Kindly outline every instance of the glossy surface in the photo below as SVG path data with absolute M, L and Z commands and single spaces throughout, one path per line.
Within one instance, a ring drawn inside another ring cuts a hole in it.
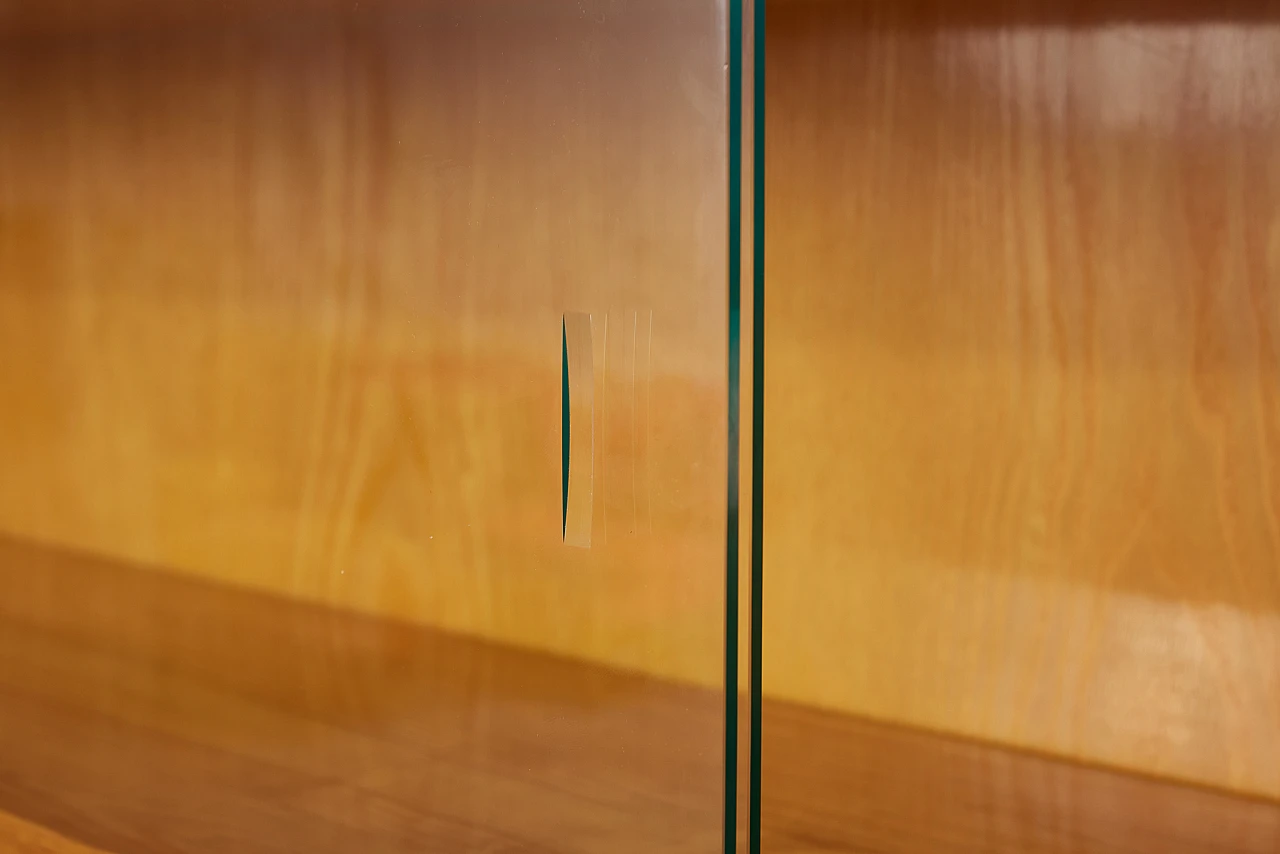
M 1187 4 L 808 3 L 771 8 L 769 32 L 765 692 L 794 700 L 1249 792 L 1280 795 L 1280 6 L 1257 3 L 1245 11 Z
M 108 851 L 716 851 L 722 843 L 724 786 L 726 158 L 723 3 L 718 0 L 185 2 L 0 3 L 0 533 L 53 551 L 3 550 L 0 727 L 0 811 Z M 562 360 L 573 354 L 573 490 L 564 495 Z M 0 850 L 27 829 L 0 830 Z
M 1028 754 L 993 745 L 961 740 L 767 700 L 764 708 L 762 853 L 767 854 L 991 854 L 1209 854 L 1269 854 L 1280 848 L 1280 805 L 1080 765 L 1058 758 Z
M 0 542 L 0 851 L 48 854 L 163 852 L 425 851 L 510 852 L 708 852 L 720 850 L 712 829 L 722 807 L 718 785 L 704 785 L 720 767 L 721 697 L 712 691 L 669 684 L 592 665 L 9 540 Z M 769 701 L 764 745 L 766 788 L 764 843 L 766 852 L 907 852 L 929 854 L 1005 851 L 1026 854 L 1272 852 L 1280 842 L 1280 808 Z
M 445 2 L 374 2 L 368 10 L 248 16 L 195 2 L 174 19 L 149 2 L 100 5 L 98 25 L 8 37 L 0 56 L 0 449 L 0 530 L 227 582 L 457 630 L 717 686 L 722 683 L 724 566 L 726 187 L 722 13 L 717 2 Z M 596 432 L 591 549 L 567 548 L 562 540 L 561 319 L 566 311 L 591 314 L 596 326 Z M 27 23 L 56 19 L 32 8 Z
M 713 690 L 679 686 L 587 664 L 9 540 L 0 540 L 0 813 L 110 852 L 543 852 L 715 852 L 721 843 L 723 695 Z M 0 820 L 0 852 L 15 838 Z

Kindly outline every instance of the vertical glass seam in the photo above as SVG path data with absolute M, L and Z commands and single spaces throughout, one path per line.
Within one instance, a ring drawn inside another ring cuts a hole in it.
M 750 622 L 750 699 L 749 854 L 760 854 L 761 795 L 762 666 L 763 564 L 764 374 L 765 188 L 765 66 L 766 0 L 753 0 L 753 189 L 752 272 L 753 276 L 751 486 Z
M 736 854 L 737 828 L 738 726 L 739 560 L 739 501 L 740 401 L 741 248 L 742 119 L 743 0 L 729 0 L 728 67 L 728 216 L 727 459 L 725 640 L 724 854 Z

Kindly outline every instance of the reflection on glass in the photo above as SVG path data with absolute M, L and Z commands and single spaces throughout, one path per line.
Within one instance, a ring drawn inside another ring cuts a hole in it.
M 724 771 L 727 155 L 724 4 L 719 0 L 518 0 L 222 3 L 59 3 L 0 13 L 0 755 L 0 834 L 54 851 L 713 852 L 722 846 Z
M 1104 3 L 808 0 L 771 6 L 769 24 L 765 592 L 763 779 L 765 852 L 797 850 L 797 840 L 822 839 L 822 851 L 1272 851 L 1280 842 L 1280 524 L 1275 460 L 1280 451 L 1280 227 L 1279 12 L 1269 4 L 1114 0 Z

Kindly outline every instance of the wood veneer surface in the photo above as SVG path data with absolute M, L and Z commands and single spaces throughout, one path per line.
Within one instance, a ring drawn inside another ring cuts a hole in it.
M 1280 798 L 1280 6 L 1274 3 L 856 2 L 771 3 L 767 76 L 766 365 L 764 691 L 779 698 Z
M 188 852 L 713 852 L 720 851 L 723 698 L 716 693 L 539 654 L 11 540 L 0 540 L 0 851 L 50 854 Z M 774 854 L 853 852 L 1077 854 L 1234 852 L 1268 854 L 1280 843 L 1280 806 L 770 701 L 766 703 L 764 851 Z
M 710 1 L 421 3 L 219 5 L 212 3 L 64 4 L 85 27 L 10 34 L 0 54 L 0 531 L 295 597 L 418 622 L 716 686 L 723 678 L 727 154 L 722 3 Z M 561 326 L 565 311 L 590 315 L 595 385 L 591 455 L 591 549 L 563 544 L 561 453 Z M 32 21 L 55 16 L 56 7 L 29 6 Z

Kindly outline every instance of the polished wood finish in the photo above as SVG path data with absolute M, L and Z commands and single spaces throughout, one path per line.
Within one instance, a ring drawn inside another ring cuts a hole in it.
M 0 851 L 49 854 L 164 852 L 654 852 L 720 851 L 722 698 L 718 694 L 601 667 L 14 541 L 0 539 Z M 1280 843 L 1280 807 L 778 703 L 766 704 L 764 850 L 770 854 L 889 852 L 964 854 L 1273 852 Z
M 715 0 L 557 1 L 171 2 L 0 3 L 0 185 L 0 531 L 281 594 L 414 621 L 716 686 L 722 683 L 724 574 L 726 162 L 723 4 Z M 566 310 L 593 314 L 601 326 L 591 548 L 562 542 L 561 319 Z
M 212 0 L 6 0 L 0 6 L 0 37 L 19 39 L 61 39 L 71 36 L 101 36 L 124 37 L 206 29 L 238 29 L 268 25 L 304 30 L 319 24 L 367 22 L 381 16 L 392 16 L 399 24 L 431 24 L 452 26 L 475 15 L 527 26 L 531 34 L 547 23 L 563 24 L 574 19 L 599 23 L 615 15 L 625 16 L 631 10 L 598 1 L 579 4 L 552 1 L 533 6 L 518 0 L 365 0 Z M 644 4 L 626 4 L 645 14 L 663 7 L 665 0 L 644 0 Z
M 782 2 L 769 11 L 764 690 L 782 698 L 1268 796 L 1280 796 L 1280 4 L 973 2 Z
M 484 851 L 491 852 L 708 852 L 717 850 L 721 834 L 723 697 L 712 690 L 680 686 L 545 655 L 16 542 L 0 539 L 0 811 L 110 852 Z
M 1280 805 L 1084 766 L 1065 761 L 771 701 L 765 707 L 763 822 L 763 854 L 993 854 L 1156 854 L 1270 854 L 1280 848 Z
M 719 4 L 398 0 L 163 3 L 155 0 L 0 5 L 0 530 L 217 581 L 480 635 L 715 687 L 721 680 L 723 631 L 724 61 Z M 779 2 L 770 22 L 766 692 L 787 699 L 1260 794 L 1280 796 L 1280 564 L 1275 286 L 1280 273 L 1277 16 L 1275 3 L 910 1 Z M 591 312 L 601 323 L 590 550 L 561 542 L 558 321 L 565 311 Z

